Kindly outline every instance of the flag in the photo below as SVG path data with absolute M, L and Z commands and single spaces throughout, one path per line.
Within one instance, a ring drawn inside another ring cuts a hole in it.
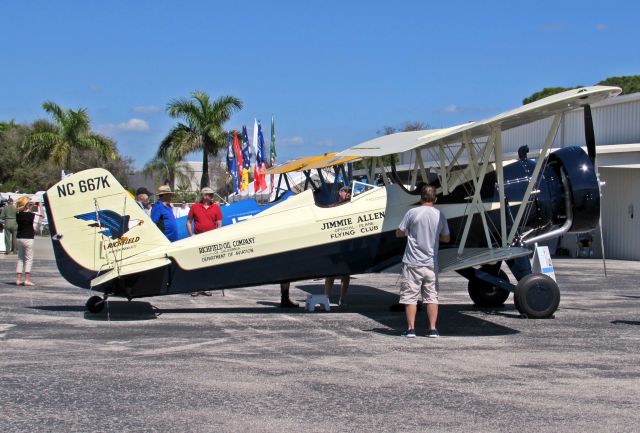
M 258 145 L 258 124 L 257 119 L 254 118 L 253 132 L 252 137 L 252 145 L 254 153 L 257 159 L 258 149 L 257 151 Z
M 236 163 L 236 159 L 235 157 L 231 139 L 231 135 L 232 134 L 228 133 L 228 137 L 227 160 L 227 164 L 228 170 L 232 178 L 233 186 L 235 194 L 238 192 L 238 175 Z
M 271 122 L 271 133 L 270 150 L 269 167 L 271 167 L 275 166 L 276 162 L 277 152 L 276 154 L 275 137 L 275 129 L 274 118 L 272 115 Z
M 227 143 L 227 156 L 226 154 L 227 162 L 227 170 L 230 174 L 232 171 L 232 161 L 236 161 L 235 160 L 233 152 L 233 149 L 230 132 L 228 132 Z
M 260 177 L 259 168 L 257 164 L 254 167 L 254 177 L 253 175 L 254 192 L 257 193 L 260 189 Z
M 256 157 L 256 165 L 258 168 L 258 183 L 260 191 L 264 191 L 267 189 L 265 176 L 266 167 L 264 159 L 264 137 L 262 131 L 261 124 L 258 120 L 257 124 L 258 126 L 258 141 Z
M 246 192 L 249 182 L 249 170 L 243 170 L 242 176 L 241 187 L 241 192 L 242 194 L 246 194 Z
M 257 142 L 256 161 L 256 165 L 261 166 L 264 162 L 264 139 L 261 127 L 261 124 L 258 120 L 257 125 Z
M 242 152 L 239 143 L 237 132 L 234 131 L 234 142 L 233 147 L 236 158 L 237 164 L 237 168 L 238 186 L 240 186 L 240 182 L 242 177 L 243 165 L 243 161 Z
M 260 191 L 266 191 L 267 189 L 266 176 L 265 172 L 266 170 L 266 166 L 264 162 L 263 162 L 260 167 L 259 174 L 260 172 L 259 179 L 259 187 Z
M 249 144 L 248 135 L 246 126 L 243 126 L 242 133 L 242 148 L 243 164 L 243 168 L 246 169 L 250 168 L 251 158 L 251 150 Z

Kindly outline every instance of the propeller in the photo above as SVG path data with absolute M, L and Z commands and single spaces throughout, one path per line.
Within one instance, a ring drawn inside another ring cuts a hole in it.
M 585 138 L 586 145 L 588 154 L 592 161 L 597 173 L 597 167 L 595 166 L 596 156 L 596 148 L 595 135 L 594 131 L 592 114 L 590 105 L 588 104 L 584 106 L 584 116 Z
M 584 112 L 585 142 L 586 142 L 587 152 L 593 164 L 600 191 L 600 200 L 602 196 L 600 177 L 596 161 L 596 145 L 592 113 L 590 105 L 586 104 L 583 108 Z M 601 249 L 604 271 L 605 276 L 607 276 L 606 260 L 605 256 L 602 223 L 602 204 L 600 207 L 600 217 L 599 226 Z

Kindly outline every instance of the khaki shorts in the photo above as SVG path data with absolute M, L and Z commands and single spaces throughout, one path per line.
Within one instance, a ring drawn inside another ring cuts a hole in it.
M 416 304 L 421 297 L 423 303 L 434 304 L 438 304 L 438 285 L 437 276 L 433 269 L 426 267 L 414 267 L 403 264 L 400 279 L 400 304 Z

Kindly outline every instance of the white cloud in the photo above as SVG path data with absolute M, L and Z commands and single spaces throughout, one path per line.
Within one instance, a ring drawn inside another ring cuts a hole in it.
M 296 146 L 304 144 L 304 138 L 300 136 L 293 136 L 295 137 L 288 138 L 284 138 L 277 140 L 276 141 L 276 145 L 280 144 L 286 146 Z
M 445 113 L 458 113 L 460 110 L 458 106 L 454 104 L 450 104 L 445 107 L 444 107 L 442 111 Z
M 331 139 L 327 139 L 323 140 L 320 140 L 319 145 L 327 147 L 334 147 L 335 145 L 334 141 Z
M 148 105 L 144 106 L 135 106 L 133 109 L 134 112 L 141 113 L 154 113 L 162 111 L 162 108 L 158 106 L 154 105 Z
M 150 130 L 150 124 L 144 120 L 136 118 L 132 118 L 125 122 L 120 123 L 116 124 L 105 124 L 98 127 L 99 130 L 105 133 L 122 132 L 145 132 Z
M 556 22 L 554 23 L 547 23 L 543 25 L 543 31 L 550 31 L 548 32 L 560 31 L 564 30 L 567 28 L 567 24 L 564 22 Z
M 608 30 L 608 25 L 601 23 L 599 23 L 595 25 L 595 29 L 600 32 Z

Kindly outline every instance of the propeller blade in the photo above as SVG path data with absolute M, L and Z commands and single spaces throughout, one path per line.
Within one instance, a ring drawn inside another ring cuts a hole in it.
M 590 105 L 588 104 L 583 107 L 584 111 L 584 117 L 585 139 L 588 154 L 595 166 L 596 152 L 596 148 L 595 135 L 594 131 L 592 114 Z

